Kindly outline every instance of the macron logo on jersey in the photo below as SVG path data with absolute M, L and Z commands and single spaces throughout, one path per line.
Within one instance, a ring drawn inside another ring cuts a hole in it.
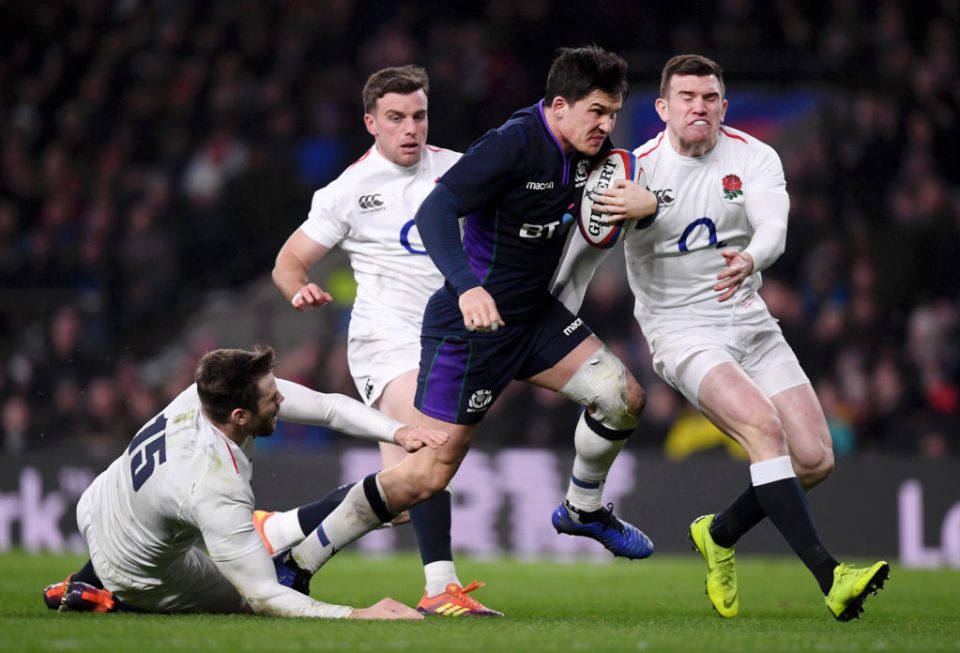
M 563 332 L 565 336 L 569 336 L 581 326 L 583 325 L 583 320 L 578 316 L 571 324 L 564 328 Z
M 553 189 L 555 186 L 555 181 L 543 182 L 539 182 L 531 181 L 526 184 L 526 190 L 534 190 L 538 191 L 549 190 Z

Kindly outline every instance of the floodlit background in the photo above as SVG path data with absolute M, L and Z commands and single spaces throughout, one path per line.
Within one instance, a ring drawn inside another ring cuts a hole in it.
M 61 530 L 71 531 L 70 501 L 88 473 L 101 470 L 145 421 L 190 383 L 197 356 L 214 347 L 274 344 L 282 358 L 278 374 L 323 390 L 358 396 L 346 368 L 345 339 L 354 283 L 344 256 L 328 257 L 312 278 L 334 294 L 337 304 L 303 316 L 284 304 L 268 277 L 278 247 L 306 216 L 311 195 L 371 146 L 362 124 L 360 90 L 368 74 L 382 66 L 419 63 L 430 72 L 430 143 L 459 151 L 518 108 L 538 101 L 556 47 L 597 43 L 622 54 L 630 62 L 633 90 L 617 125 L 616 144 L 633 149 L 655 135 L 661 126 L 653 109 L 662 65 L 673 53 L 696 52 L 712 56 L 726 69 L 728 123 L 772 143 L 783 160 L 792 202 L 787 252 L 764 277 L 763 295 L 815 384 L 830 423 L 839 462 L 836 476 L 819 491 L 828 500 L 848 464 L 866 479 L 896 458 L 935 479 L 958 476 L 960 402 L 960 157 L 959 4 L 952 0 L 819 0 L 548 3 L 544 0 L 478 0 L 474 2 L 81 0 L 0 2 L 0 440 L 8 501 L 6 546 L 16 542 L 27 511 L 23 475 L 38 460 L 39 501 L 52 486 L 63 496 Z M 645 344 L 635 322 L 621 261 L 613 260 L 595 280 L 582 316 L 627 363 L 649 392 L 646 415 L 627 450 L 645 465 L 670 471 L 666 461 L 706 460 L 746 479 L 738 453 L 653 375 Z M 479 449 L 532 448 L 567 455 L 578 408 L 549 393 L 515 383 L 491 411 L 476 442 Z M 321 429 L 286 426 L 260 448 L 267 453 L 333 455 L 342 439 Z M 948 510 L 960 497 L 955 485 L 935 481 L 937 508 L 919 528 L 921 543 L 954 537 Z M 878 488 L 892 498 L 879 509 L 902 524 L 902 499 L 891 477 L 874 474 Z M 955 554 L 960 567 L 960 510 Z

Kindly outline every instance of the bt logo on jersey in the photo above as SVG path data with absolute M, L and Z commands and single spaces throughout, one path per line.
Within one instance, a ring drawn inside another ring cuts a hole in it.
M 540 239 L 538 238 L 550 239 L 557 235 L 559 229 L 561 234 L 565 233 L 565 229 L 573 220 L 573 215 L 569 212 L 574 205 L 570 205 L 560 221 L 555 221 L 543 224 L 524 223 L 520 228 L 519 235 L 521 238 L 532 239 Z
M 539 224 L 524 223 L 521 227 L 519 233 L 521 238 L 533 239 L 544 238 L 548 239 L 553 237 L 557 228 L 561 225 L 561 221 L 555 221 L 541 225 Z

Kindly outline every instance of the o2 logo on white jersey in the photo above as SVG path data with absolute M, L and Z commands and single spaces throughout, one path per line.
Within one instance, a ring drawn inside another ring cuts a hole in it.
M 492 392 L 487 389 L 482 389 L 474 392 L 469 399 L 468 402 L 467 412 L 481 412 L 486 410 L 492 402 Z
M 708 244 L 717 248 L 726 247 L 726 242 L 718 242 L 716 225 L 709 217 L 702 217 L 688 224 L 684 230 L 677 244 L 678 248 L 680 252 L 688 252 L 688 240 L 693 233 L 700 227 L 707 229 L 708 235 Z
M 410 232 L 415 226 L 415 219 L 411 219 L 406 223 L 404 224 L 400 231 L 399 240 L 400 244 L 410 253 L 414 255 L 426 255 L 428 254 L 426 250 L 415 249 L 411 243 L 409 237 Z

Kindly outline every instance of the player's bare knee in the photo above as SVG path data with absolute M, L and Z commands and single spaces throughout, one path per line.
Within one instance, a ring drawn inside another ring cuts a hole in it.
M 824 449 L 818 459 L 814 461 L 809 459 L 802 460 L 798 459 L 793 462 L 798 479 L 805 489 L 809 489 L 817 485 L 829 477 L 835 466 L 835 459 L 832 450 Z
M 419 493 L 418 497 L 418 501 L 425 500 L 441 492 L 447 490 L 453 474 L 448 471 L 447 466 L 443 465 L 439 465 L 433 467 L 429 472 L 423 476 L 418 488 Z
M 643 412 L 645 407 L 646 399 L 645 392 L 638 382 L 631 377 L 633 376 L 628 376 L 627 395 L 627 405 L 628 409 L 636 421 Z

